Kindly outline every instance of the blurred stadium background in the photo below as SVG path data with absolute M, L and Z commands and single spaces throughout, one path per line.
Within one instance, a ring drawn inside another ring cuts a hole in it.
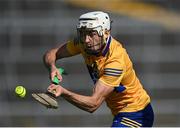
M 70 126 L 110 126 L 113 118 L 110 112 L 104 103 L 95 113 L 90 114 L 75 107 L 61 98 L 59 98 L 60 109 L 56 110 L 50 110 L 43 107 L 31 99 L 30 93 L 37 91 L 45 91 L 50 82 L 48 78 L 48 73 L 43 64 L 42 57 L 47 50 L 54 47 L 72 37 L 76 34 L 76 26 L 79 16 L 87 11 L 100 10 L 108 12 L 113 20 L 112 29 L 112 35 L 123 43 L 129 54 L 133 62 L 138 75 L 151 97 L 155 113 L 155 121 L 154 126 L 180 126 L 180 113 L 179 109 L 180 105 L 180 85 L 180 60 L 179 56 L 180 46 L 180 2 L 177 0 L 112 0 L 110 1 L 106 0 L 21 0 L 0 0 L 0 126 L 44 126 L 57 126 L 61 127 Z M 70 74 L 64 77 L 63 86 L 78 93 L 87 95 L 91 93 L 92 82 L 90 78 L 81 56 L 77 56 L 72 58 L 58 61 L 59 66 L 64 68 Z M 23 85 L 27 88 L 28 96 L 24 99 L 20 99 L 14 96 L 14 87 L 19 84 Z

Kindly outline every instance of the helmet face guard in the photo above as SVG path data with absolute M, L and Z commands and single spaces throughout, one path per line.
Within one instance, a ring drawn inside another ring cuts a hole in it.
M 77 32 L 78 38 L 79 39 L 81 43 L 85 40 L 86 36 L 86 35 L 90 35 L 91 37 L 92 32 L 97 32 L 99 36 L 101 36 L 102 38 L 103 35 L 101 30 L 100 32 L 101 28 L 100 26 L 96 28 L 87 28 L 85 27 L 77 28 Z
M 103 34 L 101 37 L 99 34 L 97 30 L 95 29 L 96 30 L 92 29 L 88 29 L 84 27 L 83 27 L 79 29 L 77 29 L 77 31 L 79 42 L 83 44 L 83 47 L 86 53 L 93 55 L 98 55 L 101 51 L 105 43 L 104 44 L 103 38 Z M 101 38 L 99 42 L 98 43 L 94 41 L 92 42 L 90 46 L 89 46 L 85 43 L 86 37 L 87 35 L 91 37 L 93 36 L 93 32 L 97 32 L 98 36 Z

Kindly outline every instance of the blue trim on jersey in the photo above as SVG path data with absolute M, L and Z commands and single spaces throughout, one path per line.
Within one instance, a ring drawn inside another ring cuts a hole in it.
M 122 112 L 118 114 L 114 117 L 112 127 L 151 127 L 153 126 L 154 118 L 154 114 L 151 104 L 148 104 L 143 110 L 135 112 Z
M 105 56 L 109 49 L 109 48 L 111 41 L 112 37 L 110 35 L 107 40 L 107 43 L 105 48 L 103 52 L 102 53 L 103 56 Z
M 122 92 L 127 88 L 125 87 L 124 86 L 120 84 L 119 86 L 114 88 L 114 91 L 122 93 L 120 92 Z
M 105 72 L 104 75 L 115 76 L 120 76 L 122 75 L 117 73 L 111 72 Z

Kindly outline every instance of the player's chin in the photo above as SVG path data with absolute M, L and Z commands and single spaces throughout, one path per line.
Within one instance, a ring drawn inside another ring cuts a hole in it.
M 90 47 L 87 47 L 86 50 L 93 52 L 97 52 L 101 50 L 102 49 L 98 46 L 94 46 Z

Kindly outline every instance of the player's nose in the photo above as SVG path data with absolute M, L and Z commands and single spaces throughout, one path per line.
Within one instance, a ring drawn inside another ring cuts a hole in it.
M 85 43 L 89 43 L 90 41 L 90 37 L 91 36 L 87 35 L 85 37 Z

